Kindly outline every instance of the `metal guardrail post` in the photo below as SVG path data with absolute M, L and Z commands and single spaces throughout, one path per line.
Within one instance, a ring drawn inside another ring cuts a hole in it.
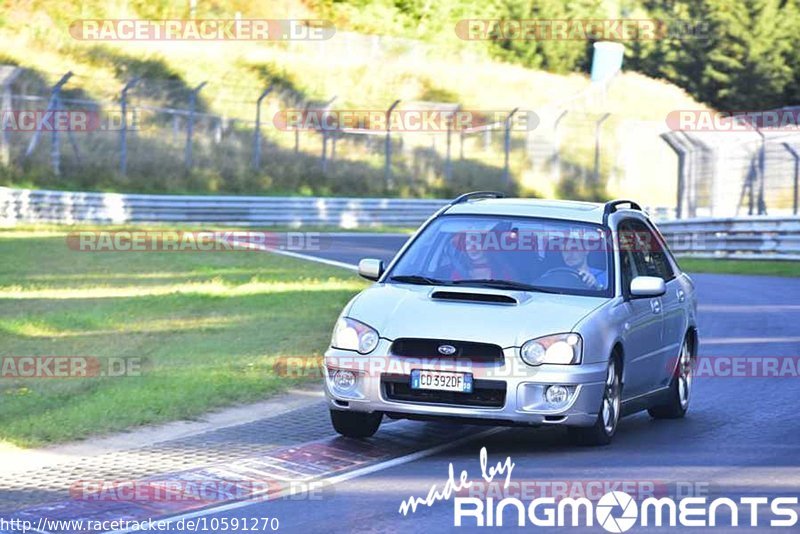
M 121 114 L 120 143 L 120 173 L 122 177 L 126 176 L 127 170 L 127 92 L 139 82 L 140 78 L 136 77 L 127 82 L 121 92 L 121 98 L 120 102 Z
M 193 164 L 192 157 L 192 144 L 194 121 L 194 117 L 196 105 L 197 95 L 208 82 L 204 81 L 192 90 L 190 94 L 190 105 L 187 126 L 187 133 L 185 149 L 185 166 L 187 170 L 191 169 Z
M 253 153 L 252 165 L 254 170 L 258 170 L 261 165 L 261 134 L 260 130 L 261 108 L 261 104 L 264 98 L 272 91 L 273 86 L 271 85 L 265 89 L 264 89 L 257 100 L 255 125 L 254 130 Z

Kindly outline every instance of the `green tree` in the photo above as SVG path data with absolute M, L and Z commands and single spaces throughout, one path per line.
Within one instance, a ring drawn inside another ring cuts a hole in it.
M 777 0 L 681 0 L 666 2 L 645 2 L 645 7 L 652 17 L 664 21 L 670 30 L 664 38 L 648 42 L 638 42 L 629 49 L 628 66 L 652 76 L 664 78 L 682 87 L 698 99 L 720 109 L 728 110 L 761 109 L 782 105 L 786 101 L 787 91 L 795 78 L 789 60 L 792 56 L 792 17 L 797 20 L 796 9 L 788 7 Z

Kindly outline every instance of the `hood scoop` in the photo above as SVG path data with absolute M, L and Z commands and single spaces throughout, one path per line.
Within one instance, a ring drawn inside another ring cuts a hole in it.
M 519 302 L 514 298 L 506 295 L 493 293 L 466 292 L 452 291 L 446 291 L 438 290 L 431 293 L 431 299 L 436 300 L 458 301 L 465 302 L 476 302 L 494 304 L 515 305 Z

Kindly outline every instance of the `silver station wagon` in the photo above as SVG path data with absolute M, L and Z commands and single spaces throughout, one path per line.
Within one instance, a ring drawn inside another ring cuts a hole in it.
M 660 233 L 636 203 L 626 200 L 597 203 L 509 198 L 494 192 L 473 192 L 457 198 L 426 221 L 385 269 L 381 260 L 365 259 L 359 263 L 359 275 L 376 282 L 348 302 L 335 325 L 330 348 L 325 352 L 326 390 L 334 430 L 348 437 L 369 437 L 377 431 L 383 418 L 434 419 L 496 425 L 563 425 L 579 444 L 604 445 L 612 441 L 621 416 L 647 409 L 653 418 L 683 418 L 689 406 L 694 362 L 698 347 L 695 288 L 689 276 L 682 272 Z

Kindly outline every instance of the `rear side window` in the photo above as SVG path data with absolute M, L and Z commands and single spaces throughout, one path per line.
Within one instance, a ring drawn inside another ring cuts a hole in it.
M 634 219 L 627 219 L 620 223 L 618 230 L 618 236 L 623 277 L 648 276 L 659 277 L 667 281 L 672 280 L 675 275 L 666 253 L 660 241 L 651 229 L 641 221 Z M 624 287 L 629 287 L 630 280 L 623 280 Z M 629 273 L 625 273 L 627 267 L 631 269 Z

